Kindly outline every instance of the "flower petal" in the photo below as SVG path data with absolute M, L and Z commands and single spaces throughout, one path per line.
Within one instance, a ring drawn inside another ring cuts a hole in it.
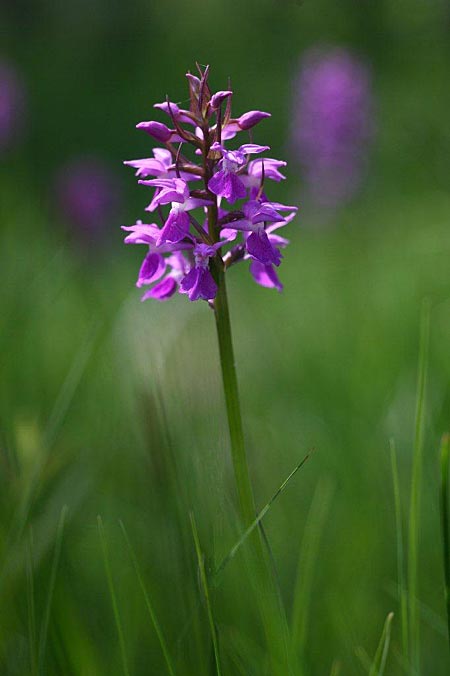
M 264 152 L 271 149 L 270 148 L 269 146 L 264 146 L 250 143 L 248 144 L 244 144 L 240 146 L 239 151 L 245 154 L 256 154 Z
M 184 239 L 189 231 L 189 216 L 185 213 L 172 209 L 169 214 L 164 226 L 160 232 L 160 234 L 156 243 L 157 247 L 166 242 L 177 243 Z
M 166 264 L 163 257 L 160 254 L 149 252 L 145 258 L 141 266 L 136 284 L 138 288 L 149 284 L 158 279 L 163 275 L 166 268 Z
M 264 265 L 258 261 L 252 260 L 250 267 L 250 271 L 255 281 L 261 286 L 269 288 L 275 288 L 279 291 L 281 291 L 283 287 L 273 266 L 269 265 Z
M 144 293 L 141 298 L 141 302 L 151 298 L 161 301 L 167 300 L 169 298 L 176 292 L 177 288 L 177 283 L 173 277 L 167 276 L 153 287 Z
M 171 130 L 164 124 L 160 123 L 156 121 L 145 121 L 139 123 L 135 128 L 142 129 L 154 138 L 163 143 L 168 142 L 172 134 Z
M 233 203 L 238 199 L 243 199 L 246 195 L 246 189 L 244 184 L 238 176 L 232 172 L 224 170 L 220 170 L 211 178 L 208 185 L 210 191 L 219 196 L 226 198 L 228 202 Z
M 217 291 L 217 286 L 208 268 L 195 267 L 183 278 L 180 284 L 180 289 L 182 293 L 187 293 L 190 300 L 193 301 L 201 299 L 206 300 L 211 300 L 215 298 Z
M 262 120 L 266 118 L 271 117 L 271 114 L 266 112 L 254 110 L 246 113 L 240 116 L 237 121 L 239 126 L 241 130 L 246 130 L 251 128 L 257 124 Z
M 272 264 L 278 266 L 281 261 L 281 253 L 271 244 L 265 231 L 262 229 L 251 233 L 246 240 L 246 247 L 247 251 L 251 256 L 265 265 Z
M 213 95 L 212 96 L 210 100 L 209 104 L 212 110 L 217 110 L 225 99 L 232 95 L 232 91 L 228 90 L 221 90 L 223 91 L 219 91 Z
M 131 234 L 126 236 L 124 242 L 127 244 L 145 244 L 154 245 L 161 232 L 156 224 L 144 224 L 139 221 L 134 226 L 121 226 L 123 230 L 131 232 Z

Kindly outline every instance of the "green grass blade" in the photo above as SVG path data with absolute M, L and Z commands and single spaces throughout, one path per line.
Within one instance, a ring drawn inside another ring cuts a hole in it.
M 56 536 L 54 553 L 53 557 L 47 598 L 40 635 L 38 655 L 38 673 L 43 675 L 45 674 L 44 667 L 50 617 L 53 597 L 57 572 L 59 565 L 64 529 L 68 508 L 65 504 L 61 511 Z
M 116 627 L 118 635 L 123 669 L 125 676 L 130 676 L 127 659 L 124 636 L 114 585 L 112 576 L 109 553 L 102 519 L 99 514 L 97 517 L 98 528 L 101 544 L 107 581 L 111 600 Z
M 285 605 L 283 599 L 281 584 L 275 557 L 266 532 L 262 522 L 258 523 L 261 535 L 262 541 L 265 547 L 267 555 L 267 561 L 273 582 L 273 588 L 276 599 L 281 632 L 280 638 L 277 642 L 280 646 L 282 641 L 284 650 L 284 654 L 287 660 L 287 666 L 289 669 L 289 675 L 293 674 L 289 658 L 290 630 Z
M 370 657 L 366 651 L 362 646 L 357 646 L 354 651 L 354 652 L 360 663 L 365 672 L 369 673 L 371 668 L 372 664 Z
M 411 666 L 418 676 L 420 673 L 420 621 L 417 601 L 418 591 L 418 560 L 421 504 L 423 452 L 425 417 L 425 404 L 429 349 L 430 315 L 430 301 L 425 300 L 422 307 L 419 358 L 417 390 L 415 421 L 415 432 L 409 520 L 408 561 L 408 587 L 409 609 L 410 650 Z
M 341 672 L 341 664 L 338 660 L 334 660 L 331 667 L 330 676 L 340 676 Z
M 398 468 L 396 449 L 394 440 L 390 439 L 390 445 L 391 465 L 393 486 L 395 513 L 397 553 L 397 584 L 400 603 L 401 629 L 403 654 L 406 659 L 409 654 L 409 639 L 408 616 L 408 602 L 405 575 L 404 562 L 403 532 L 400 488 Z
M 161 647 L 166 664 L 168 672 L 171 676 L 175 676 L 175 672 L 167 645 L 165 640 L 164 635 L 158 620 L 142 576 L 136 555 L 130 541 L 123 522 L 120 519 L 119 523 L 125 539 L 137 578 L 140 587 L 143 595 L 146 607 Z
M 87 337 L 81 345 L 75 357 L 65 378 L 54 404 L 45 428 L 42 443 L 42 456 L 34 467 L 25 491 L 23 492 L 22 499 L 18 505 L 12 523 L 10 535 L 11 541 L 19 541 L 26 526 L 33 501 L 38 488 L 43 467 L 69 410 L 74 397 L 85 372 L 88 362 L 92 355 L 98 330 L 96 323 L 91 329 Z
M 30 527 L 27 549 L 26 569 L 27 585 L 28 626 L 30 668 L 31 676 L 35 676 L 37 672 L 37 637 L 36 622 L 35 599 L 34 576 L 33 533 Z
M 449 506 L 449 465 L 450 443 L 450 434 L 445 434 L 442 438 L 440 450 L 441 487 L 440 494 L 441 520 L 443 547 L 443 562 L 445 586 L 445 602 L 447 618 L 448 638 L 450 647 L 450 538 L 449 527 L 450 523 Z
M 60 429 L 65 419 L 93 352 L 99 328 L 99 323 L 95 320 L 90 329 L 85 339 L 77 352 L 60 390 L 57 397 L 47 423 L 44 435 L 44 447 L 48 452 L 54 443 Z
M 205 598 L 213 646 L 216 669 L 217 676 L 221 676 L 222 674 L 219 649 L 217 633 L 213 615 L 209 591 L 205 568 L 204 561 L 204 556 L 201 550 L 199 539 L 198 532 L 193 513 L 191 511 L 190 516 L 191 524 L 194 541 L 198 562 L 200 577 Z
M 234 557 L 243 544 L 262 520 L 280 494 L 284 491 L 290 481 L 294 476 L 310 457 L 312 452 L 309 452 L 297 466 L 292 471 L 284 481 L 266 504 L 260 511 L 254 520 L 243 533 L 227 555 L 226 555 L 217 568 L 214 575 L 213 580 L 216 584 L 217 579 L 228 564 Z
M 369 676 L 384 676 L 385 669 L 388 655 L 391 637 L 392 620 L 393 620 L 394 615 L 391 611 L 388 615 L 385 621 L 380 641 L 372 664 L 369 672 Z
M 294 596 L 292 612 L 291 631 L 292 650 L 297 654 L 303 656 L 307 636 L 308 620 L 311 597 L 315 563 L 316 563 L 321 536 L 330 505 L 333 491 L 331 483 L 327 482 L 320 482 L 316 489 L 307 519 L 304 534 L 301 545 L 294 588 Z

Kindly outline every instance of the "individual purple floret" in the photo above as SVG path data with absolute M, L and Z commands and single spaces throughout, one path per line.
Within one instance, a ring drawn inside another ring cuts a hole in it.
M 116 177 L 104 161 L 96 157 L 79 157 L 71 160 L 59 170 L 55 184 L 56 200 L 63 218 L 75 228 L 79 234 L 91 237 L 101 233 L 117 207 L 118 197 L 118 186 Z
M 25 88 L 21 78 L 15 67 L 11 63 L 4 61 L 0 61 L 0 153 L 2 153 L 12 146 L 19 136 L 24 124 L 25 94 Z
M 261 111 L 251 111 L 233 119 L 231 113 L 232 90 L 228 89 L 211 93 L 208 83 L 209 68 L 199 70 L 199 76 L 188 73 L 190 107 L 185 110 L 169 100 L 154 106 L 170 118 L 170 126 L 154 120 L 137 125 L 166 147 L 153 149 L 153 157 L 124 162 L 135 169 L 140 185 L 155 189 L 147 209 L 160 222 L 147 224 L 140 221 L 131 226 L 122 226 L 127 232 L 125 243 L 146 245 L 148 250 L 140 269 L 136 285 L 147 289 L 142 297 L 166 300 L 177 292 L 184 294 L 192 301 L 201 299 L 213 304 L 218 292 L 218 277 L 236 262 L 250 259 L 250 271 L 255 281 L 262 286 L 282 290 L 282 285 L 275 270 L 281 263 L 281 250 L 289 241 L 274 232 L 292 220 L 297 209 L 269 200 L 265 192 L 265 179 L 279 182 L 286 177 L 279 171 L 287 163 L 271 158 L 250 159 L 255 155 L 265 153 L 270 147 L 247 142 L 232 148 L 225 144 L 239 133 L 247 131 L 271 115 Z
M 242 218 L 237 219 L 228 225 L 228 229 L 240 230 L 249 233 L 245 240 L 245 248 L 250 256 L 265 265 L 272 264 L 278 266 L 281 261 L 281 255 L 278 249 L 273 246 L 267 233 L 268 231 L 267 224 L 278 222 L 284 224 L 285 218 L 278 212 L 281 210 L 296 210 L 296 207 L 289 207 L 276 203 L 266 202 L 262 202 L 255 200 L 250 200 L 242 206 Z
M 222 243 L 219 242 L 213 245 L 202 243 L 197 243 L 193 250 L 194 256 L 194 265 L 186 276 L 181 280 L 181 292 L 187 293 L 191 301 L 200 299 L 207 300 L 211 300 L 215 298 L 217 290 L 217 285 L 209 269 L 209 262 L 211 258 L 215 256 Z
M 361 183 L 365 169 L 369 144 L 373 131 L 373 101 L 370 71 L 364 63 L 344 49 L 315 49 L 306 54 L 294 88 L 293 122 L 292 137 L 299 161 L 303 166 L 306 183 L 312 199 L 321 206 L 333 207 L 346 202 L 355 194 Z
M 144 180 L 138 182 L 142 184 L 155 187 L 159 189 L 147 210 L 152 211 L 163 205 L 171 204 L 171 208 L 167 219 L 160 233 L 157 244 L 161 244 L 165 242 L 177 243 L 183 240 L 189 233 L 190 220 L 188 212 L 199 207 L 208 206 L 211 202 L 208 200 L 191 197 L 188 185 L 183 179 L 179 178 L 173 179 L 155 179 L 146 181 Z
M 211 192 L 220 197 L 224 197 L 231 204 L 238 200 L 246 197 L 246 187 L 242 174 L 246 167 L 248 155 L 260 153 L 270 149 L 269 146 L 260 146 L 253 144 L 245 144 L 236 150 L 227 150 L 220 144 L 216 142 L 211 146 L 210 150 L 220 152 L 222 157 L 218 165 L 218 170 L 208 182 L 208 187 Z

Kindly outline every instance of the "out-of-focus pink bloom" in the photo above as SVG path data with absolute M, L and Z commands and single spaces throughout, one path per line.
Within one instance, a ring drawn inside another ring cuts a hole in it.
M 60 169 L 56 181 L 56 201 L 63 218 L 82 235 L 93 237 L 101 233 L 114 217 L 114 213 L 119 201 L 117 179 L 105 162 L 98 157 L 79 157 L 71 160 Z
M 292 141 L 297 156 L 304 169 L 304 176 L 311 198 L 320 206 L 333 207 L 350 200 L 359 188 L 365 173 L 368 151 L 374 128 L 372 83 L 370 72 L 366 64 L 342 48 L 314 48 L 306 54 L 294 86 Z

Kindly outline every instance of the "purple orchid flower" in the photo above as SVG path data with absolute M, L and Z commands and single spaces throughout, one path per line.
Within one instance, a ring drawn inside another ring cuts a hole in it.
M 167 242 L 175 243 L 180 241 L 188 235 L 189 231 L 190 219 L 187 212 L 199 207 L 208 206 L 211 202 L 205 199 L 191 197 L 188 185 L 183 179 L 177 178 L 173 179 L 162 179 L 142 180 L 138 183 L 149 186 L 160 188 L 159 192 L 155 196 L 147 210 L 151 211 L 155 209 L 159 206 L 171 203 L 171 209 L 158 238 L 157 245 Z
M 165 265 L 170 269 L 159 282 L 145 292 L 141 298 L 141 302 L 150 298 L 162 301 L 167 300 L 174 295 L 179 288 L 180 282 L 186 275 L 189 269 L 189 263 L 181 252 L 177 251 L 165 259 Z M 155 281 L 155 276 L 152 281 Z
M 152 157 L 124 162 L 135 169 L 140 184 L 155 189 L 146 211 L 153 212 L 157 210 L 163 224 L 137 222 L 133 225 L 122 227 L 126 231 L 125 244 L 146 244 L 147 252 L 141 265 L 136 283 L 139 288 L 148 287 L 141 299 L 165 300 L 178 292 L 187 295 L 190 301 L 205 300 L 213 307 L 221 277 L 220 270 L 225 272 L 238 261 L 250 260 L 250 273 L 259 285 L 282 290 L 276 268 L 281 264 L 282 250 L 289 242 L 277 232 L 293 219 L 297 209 L 271 200 L 264 191 L 266 178 L 278 183 L 286 178 L 281 170 L 287 165 L 284 161 L 271 158 L 250 158 L 269 150 L 269 146 L 246 143 L 235 149 L 226 148 L 226 140 L 251 129 L 271 114 L 256 110 L 250 111 L 235 119 L 231 112 L 232 90 L 228 89 L 212 92 L 208 84 L 209 69 L 198 66 L 200 77 L 189 73 L 189 109 L 185 110 L 168 100 L 154 106 L 170 116 L 174 129 L 155 121 L 143 122 L 138 125 L 165 146 L 154 149 Z M 242 199 L 242 205 L 234 211 L 225 205 Z M 196 158 L 194 163 L 184 149 L 190 145 Z M 184 143 L 183 151 L 174 149 L 173 142 Z M 190 212 L 201 208 L 202 216 L 197 218 Z M 190 187 L 191 181 L 200 181 L 196 186 Z
M 142 301 L 152 297 L 159 300 L 165 300 L 169 298 L 177 291 L 180 281 L 188 272 L 190 268 L 189 263 L 182 252 L 194 248 L 193 242 L 164 243 L 158 246 L 158 240 L 161 232 L 156 224 L 145 224 L 139 221 L 134 226 L 122 226 L 122 229 L 130 233 L 125 239 L 125 244 L 147 244 L 148 252 L 141 265 L 136 283 L 137 288 L 154 284 L 152 288 L 146 291 L 142 297 Z M 170 253 L 168 257 L 163 256 Z
M 244 255 L 244 259 L 251 258 L 250 268 L 250 272 L 256 282 L 261 286 L 268 288 L 275 288 L 281 292 L 283 287 L 276 270 L 273 264 L 269 263 L 265 264 L 248 254 Z M 268 239 L 271 245 L 278 250 L 285 247 L 289 244 L 289 240 L 275 233 L 274 231 L 288 224 L 295 216 L 295 212 L 292 212 L 281 221 L 274 222 L 266 227 L 265 231 Z
M 180 292 L 188 294 L 189 300 L 193 301 L 201 299 L 206 300 L 213 300 L 217 292 L 217 285 L 213 278 L 209 268 L 209 259 L 215 255 L 218 249 L 222 246 L 222 241 L 212 245 L 201 243 L 197 244 L 193 249 L 195 264 L 188 273 L 182 280 L 180 286 Z
M 240 230 L 249 233 L 245 239 L 245 246 L 247 251 L 250 256 L 265 265 L 272 264 L 278 266 L 282 257 L 280 252 L 271 241 L 267 234 L 265 224 L 279 222 L 284 225 L 287 220 L 278 212 L 281 210 L 296 211 L 296 207 L 292 207 L 273 202 L 260 202 L 256 200 L 251 200 L 244 204 L 242 209 L 243 217 L 236 220 L 229 224 L 228 229 Z
M 244 167 L 247 161 L 247 155 L 261 153 L 269 149 L 269 146 L 262 146 L 254 144 L 246 144 L 242 145 L 236 150 L 226 150 L 223 145 L 216 142 L 211 147 L 211 151 L 220 152 L 222 157 L 218 165 L 219 170 L 216 173 L 209 181 L 208 186 L 209 190 L 218 196 L 226 198 L 229 203 L 233 203 L 238 199 L 243 199 L 246 195 L 246 184 L 238 174 Z

